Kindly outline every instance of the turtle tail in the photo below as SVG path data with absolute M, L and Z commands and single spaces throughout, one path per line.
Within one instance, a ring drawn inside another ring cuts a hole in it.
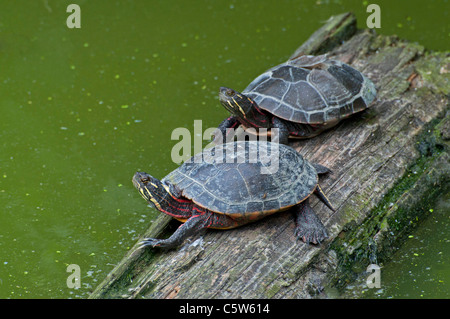
M 335 210 L 334 208 L 325 194 L 322 190 L 319 184 L 318 184 L 314 192 L 323 203 L 334 212 L 335 212 Z

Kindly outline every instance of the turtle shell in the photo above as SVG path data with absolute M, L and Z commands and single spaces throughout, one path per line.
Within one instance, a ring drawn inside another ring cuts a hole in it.
M 376 91 L 374 84 L 360 72 L 342 62 L 327 59 L 325 55 L 319 56 L 300 56 L 270 69 L 253 80 L 242 93 L 251 98 L 263 109 L 280 118 L 296 123 L 321 124 L 345 118 L 368 107 L 375 97 Z
M 204 150 L 167 175 L 163 180 L 172 183 L 181 191 L 183 196 L 190 199 L 198 205 L 217 213 L 221 213 L 235 217 L 256 214 L 260 217 L 285 209 L 299 203 L 309 196 L 317 186 L 318 180 L 317 173 L 313 166 L 291 147 L 285 145 L 267 142 L 242 141 L 223 144 Z

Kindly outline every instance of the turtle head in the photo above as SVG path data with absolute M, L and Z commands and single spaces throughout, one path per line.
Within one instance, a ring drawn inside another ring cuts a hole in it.
M 225 87 L 221 87 L 219 94 L 219 99 L 222 105 L 233 115 L 239 118 L 247 118 L 248 115 L 252 113 L 256 105 L 256 103 L 250 98 L 241 93 L 229 88 Z
M 134 185 L 145 200 L 159 210 L 161 201 L 164 199 L 167 194 L 167 190 L 164 186 L 162 182 L 150 175 L 144 172 L 136 172 L 133 177 L 132 181 Z

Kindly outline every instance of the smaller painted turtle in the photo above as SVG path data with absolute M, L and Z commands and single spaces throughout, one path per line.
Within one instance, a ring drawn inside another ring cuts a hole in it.
M 242 141 L 218 145 L 199 153 L 170 173 L 160 181 L 146 173 L 136 172 L 132 181 L 144 199 L 158 210 L 183 222 L 176 232 L 168 239 L 145 238 L 141 243 L 141 247 L 147 246 L 169 248 L 177 246 L 187 237 L 204 228 L 229 229 L 255 221 L 272 214 L 292 208 L 296 215 L 296 223 L 295 234 L 305 242 L 319 243 L 327 237 L 326 229 L 310 207 L 308 199 L 313 192 L 331 209 L 335 211 L 318 184 L 318 175 L 330 172 L 326 167 L 310 163 L 291 147 L 285 145 L 267 142 Z
M 221 134 L 216 133 L 214 142 L 218 144 L 228 140 L 232 137 L 227 129 L 236 128 L 241 125 L 245 128 L 274 128 L 278 129 L 280 143 L 287 144 L 289 138 L 311 138 L 325 130 L 334 126 L 341 120 L 346 118 L 355 113 L 366 109 L 376 96 L 376 90 L 374 84 L 360 72 L 342 62 L 327 59 L 326 55 L 314 56 L 305 55 L 297 57 L 270 69 L 253 80 L 242 93 L 226 87 L 220 88 L 219 98 L 222 105 L 230 112 L 231 116 L 223 121 L 218 128 Z

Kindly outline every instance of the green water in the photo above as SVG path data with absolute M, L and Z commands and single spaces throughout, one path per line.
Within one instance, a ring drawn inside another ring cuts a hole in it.
M 450 194 L 447 194 L 446 198 L 441 199 L 431 211 L 431 215 L 419 228 L 409 235 L 407 240 L 401 248 L 393 257 L 392 261 L 381 269 L 381 289 L 372 289 L 366 293 L 367 297 L 380 298 L 450 298 L 450 277 L 449 273 L 450 265 L 450 235 L 449 231 L 450 227 Z
M 202 119 L 203 129 L 216 126 L 227 114 L 217 101 L 217 89 L 223 85 L 242 89 L 256 76 L 267 68 L 286 60 L 303 41 L 332 15 L 352 10 L 357 15 L 359 28 L 365 27 L 367 1 L 265 1 L 257 0 L 235 1 L 88 1 L 24 0 L 0 2 L 0 298 L 85 298 L 108 273 L 159 213 L 149 208 L 131 184 L 131 177 L 136 170 L 145 170 L 161 178 L 177 166 L 171 159 L 171 149 L 178 141 L 171 140 L 172 131 L 180 126 L 193 130 L 194 119 Z M 382 11 L 382 27 L 378 32 L 385 34 L 396 34 L 435 50 L 449 50 L 449 1 L 377 1 Z M 68 29 L 66 8 L 72 2 L 81 7 L 81 29 Z M 79 264 L 82 276 L 80 289 L 68 289 L 66 267 L 71 264 Z
M 347 287 L 340 295 L 335 292 L 335 297 L 346 298 L 374 298 L 391 299 L 395 298 L 414 299 L 450 298 L 450 277 L 449 273 L 450 257 L 450 232 L 450 192 L 439 199 L 429 212 L 430 216 L 416 229 L 410 234 L 398 251 L 394 253 L 391 260 L 380 267 L 380 287 L 369 288 L 366 281 L 370 273 L 362 273 L 356 281 Z

